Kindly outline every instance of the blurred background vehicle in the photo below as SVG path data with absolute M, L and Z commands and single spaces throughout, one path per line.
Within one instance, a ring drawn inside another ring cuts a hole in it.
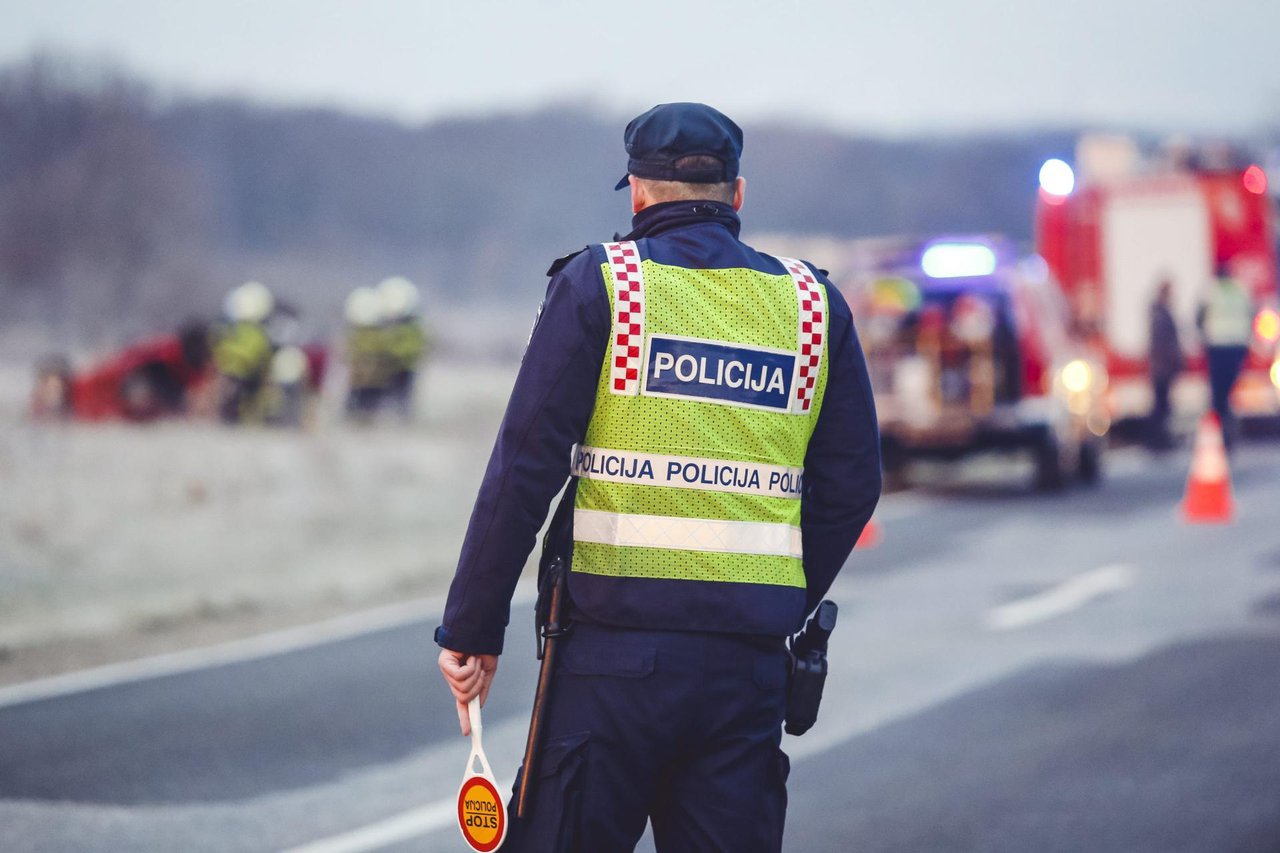
M 1108 381 L 1102 354 L 1073 331 L 1063 297 L 1038 256 L 1019 256 L 1009 241 L 996 237 L 927 239 L 884 239 L 862 245 L 857 253 L 869 262 L 847 284 L 857 313 L 877 403 L 886 472 L 897 475 L 912 458 L 956 459 L 984 451 L 1021 451 L 1033 457 L 1035 485 L 1043 489 L 1060 489 L 1072 476 L 1091 484 L 1100 479 L 1109 421 L 1102 399 Z
M 190 413 L 200 408 L 199 399 L 208 389 L 211 378 L 208 327 L 200 321 L 189 321 L 175 334 L 154 336 L 132 344 L 80 371 L 75 371 L 69 357 L 62 355 L 48 356 L 37 365 L 30 412 L 38 420 L 72 419 L 90 421 L 118 419 L 139 422 Z
M 1160 282 L 1171 283 L 1173 312 L 1188 365 L 1171 393 L 1174 416 L 1186 422 L 1204 411 L 1209 396 L 1204 355 L 1194 319 L 1206 299 L 1218 267 L 1224 265 L 1251 295 L 1256 312 L 1252 343 L 1232 397 L 1233 408 L 1248 421 L 1280 417 L 1280 369 L 1276 369 L 1280 322 L 1277 306 L 1276 234 L 1266 172 L 1236 147 L 1223 145 L 1199 146 L 1174 138 L 1152 153 L 1145 153 L 1131 137 L 1086 135 L 1076 145 L 1075 166 L 1055 158 L 1044 163 L 1036 205 L 1035 246 L 1066 293 L 1072 326 L 1105 352 L 1110 383 L 1107 402 L 1118 429 L 1127 437 L 1135 434 L 1152 405 L 1145 318 Z

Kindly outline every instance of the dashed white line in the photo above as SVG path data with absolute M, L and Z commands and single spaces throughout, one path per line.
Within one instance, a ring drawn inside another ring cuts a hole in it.
M 1079 608 L 1095 598 L 1132 586 L 1136 571 L 1131 565 L 1115 564 L 1077 575 L 1042 593 L 992 608 L 985 614 L 984 623 L 989 630 L 998 631 L 1017 629 L 1050 619 Z
M 368 853 L 388 846 L 435 833 L 457 823 L 457 799 L 451 798 L 397 814 L 389 818 L 343 833 L 331 836 L 288 849 L 281 853 Z M 512 780 L 499 780 L 499 791 L 512 790 Z

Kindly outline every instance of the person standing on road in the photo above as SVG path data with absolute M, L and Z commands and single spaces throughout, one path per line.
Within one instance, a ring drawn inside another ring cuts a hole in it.
M 1149 369 L 1153 395 L 1153 403 L 1150 415 L 1148 434 L 1148 446 L 1154 450 L 1166 450 L 1173 446 L 1173 441 L 1169 427 L 1171 387 L 1183 365 L 1183 357 L 1176 324 L 1171 311 L 1172 293 L 1172 283 L 1166 278 L 1160 281 L 1155 299 L 1150 310 L 1149 341 Z
M 657 850 L 779 851 L 781 845 L 788 761 L 780 746 L 790 659 L 785 644 L 830 587 L 878 502 L 881 484 L 878 432 L 866 367 L 847 304 L 820 269 L 755 251 L 738 239 L 745 180 L 738 175 L 743 133 L 727 116 L 701 103 L 661 104 L 627 124 L 628 172 L 616 189 L 629 188 L 634 216 L 632 233 L 561 258 L 550 267 L 550 281 L 473 512 L 436 641 L 465 735 L 469 700 L 487 696 L 495 676 L 515 584 L 556 493 L 570 480 L 545 542 L 567 564 L 570 630 L 559 642 L 529 814 L 513 822 L 504 850 L 632 850 L 651 819 Z
M 1227 264 L 1220 264 L 1208 297 L 1200 310 L 1197 320 L 1204 341 L 1211 391 L 1212 405 L 1221 426 L 1225 446 L 1230 451 L 1234 443 L 1238 426 L 1230 405 L 1230 395 L 1246 356 L 1252 333 L 1253 309 L 1249 296 L 1239 282 L 1232 277 Z

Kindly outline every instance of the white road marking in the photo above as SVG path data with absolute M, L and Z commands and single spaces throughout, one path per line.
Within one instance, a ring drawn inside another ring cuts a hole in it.
M 457 803 L 455 799 L 440 801 L 418 809 L 407 811 L 386 820 L 348 832 L 289 849 L 283 853 L 361 853 L 402 842 L 438 831 L 457 819 Z
M 992 609 L 987 615 L 987 625 L 994 630 L 1004 630 L 1034 623 L 1072 610 L 1103 594 L 1130 586 L 1133 581 L 1134 570 L 1125 564 L 1105 567 L 1076 576 L 1046 592 Z M 365 853 L 447 829 L 456 819 L 456 801 L 450 798 L 404 812 L 354 830 L 290 849 L 285 853 Z M 787 741 L 787 750 L 794 763 L 822 753 L 887 721 L 882 719 L 827 727 L 802 739 Z
M 457 798 L 451 798 L 400 813 L 391 817 L 342 834 L 331 836 L 283 851 L 283 853 L 363 853 L 435 833 L 457 823 Z M 499 791 L 512 790 L 513 780 L 499 780 Z
M 444 596 L 433 596 L 375 608 L 322 621 L 219 644 L 101 666 L 0 688 L 0 708 L 108 687 L 280 655 L 436 618 L 443 610 Z M 515 605 L 531 604 L 534 598 L 533 583 L 521 583 L 513 599 Z
M 1075 576 L 1042 593 L 992 608 L 985 614 L 984 623 L 989 630 L 998 631 L 1017 629 L 1053 618 L 1076 609 L 1096 598 L 1128 587 L 1134 583 L 1135 571 L 1131 565 L 1118 564 L 1106 566 Z

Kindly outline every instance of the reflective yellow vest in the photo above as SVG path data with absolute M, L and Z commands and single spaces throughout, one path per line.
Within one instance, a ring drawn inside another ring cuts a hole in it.
M 351 387 L 364 389 L 385 387 L 390 377 L 391 364 L 387 349 L 388 337 L 387 330 L 380 326 L 353 326 L 348 327 L 347 340 L 347 353 Z
M 1216 281 L 1210 293 L 1205 312 L 1203 333 L 1208 346 L 1246 346 L 1250 343 L 1254 316 L 1250 299 L 1241 285 L 1233 279 L 1224 278 Z
M 575 497 L 573 572 L 599 576 L 671 579 L 804 587 L 800 525 L 803 459 L 822 404 L 828 368 L 826 340 L 829 321 L 825 288 L 802 262 L 780 258 L 787 271 L 776 275 L 749 269 L 685 269 L 640 258 L 634 242 L 604 244 L 608 263 L 601 265 L 612 309 L 611 338 L 601 370 L 595 406 L 583 443 L 573 449 L 572 473 L 579 478 Z
M 386 326 L 386 347 L 393 372 L 414 371 L 425 352 L 427 342 L 425 332 L 419 319 L 414 316 L 394 321 Z
M 273 353 L 273 347 L 265 329 L 260 323 L 238 322 L 221 330 L 216 336 L 213 348 L 213 357 L 216 368 L 222 375 L 245 381 L 264 378 Z

